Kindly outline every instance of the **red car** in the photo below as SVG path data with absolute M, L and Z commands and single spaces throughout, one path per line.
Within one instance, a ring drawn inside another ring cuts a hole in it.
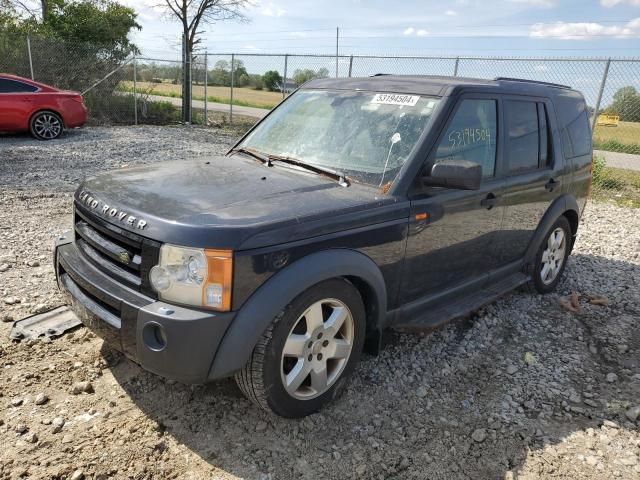
M 47 140 L 58 138 L 65 128 L 75 128 L 84 125 L 87 119 L 87 111 L 80 93 L 60 90 L 31 80 L 8 74 L 0 74 L 0 132 L 24 132 L 29 131 L 36 139 Z

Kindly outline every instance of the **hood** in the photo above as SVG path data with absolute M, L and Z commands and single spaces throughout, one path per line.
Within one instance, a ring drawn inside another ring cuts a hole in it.
M 340 216 L 395 201 L 375 188 L 352 183 L 350 187 L 342 187 L 334 179 L 308 172 L 278 165 L 268 167 L 241 155 L 222 156 L 201 160 L 167 162 L 109 172 L 87 180 L 76 191 L 76 201 L 80 208 L 119 226 L 158 241 L 187 245 L 237 249 L 251 236 L 267 231 L 321 219 L 336 219 Z

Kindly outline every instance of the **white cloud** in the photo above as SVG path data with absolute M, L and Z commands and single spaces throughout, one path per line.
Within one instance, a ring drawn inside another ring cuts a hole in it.
M 640 7 L 640 0 L 600 0 L 601 5 L 608 8 L 613 7 L 619 4 L 628 4 L 632 6 L 639 7 Z
M 450 16 L 456 16 L 458 15 L 456 11 L 452 10 L 446 10 L 445 13 L 445 15 Z
M 261 10 L 262 15 L 269 17 L 282 17 L 286 12 L 286 11 L 272 2 L 267 2 L 269 3 L 265 4 Z
M 248 44 L 243 46 L 244 49 L 252 51 L 261 51 L 264 50 L 252 44 Z
M 545 8 L 549 8 L 557 6 L 557 0 L 510 0 L 514 3 L 522 4 L 528 6 L 532 7 Z
M 536 38 L 555 38 L 573 40 L 584 40 L 596 37 L 614 37 L 623 38 L 640 37 L 640 17 L 620 26 L 606 26 L 596 23 L 578 22 L 580 23 L 557 22 L 548 24 L 542 23 L 538 23 L 532 26 L 530 32 L 530 36 Z
M 430 33 L 426 30 L 422 29 L 417 29 L 417 30 L 413 27 L 408 27 L 403 31 L 403 35 L 408 36 L 412 36 L 414 35 L 419 37 L 423 37 L 428 35 Z

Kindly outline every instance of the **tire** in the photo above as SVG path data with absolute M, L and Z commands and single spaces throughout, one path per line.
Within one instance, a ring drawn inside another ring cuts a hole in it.
M 30 121 L 30 132 L 33 137 L 39 140 L 51 140 L 59 138 L 62 134 L 64 130 L 64 124 L 61 117 L 56 113 L 49 111 L 40 111 L 33 115 Z
M 275 319 L 256 344 L 249 362 L 235 377 L 237 384 L 246 397 L 256 405 L 283 417 L 300 418 L 316 412 L 340 394 L 346 384 L 346 379 L 352 372 L 359 361 L 364 344 L 366 324 L 364 304 L 357 289 L 345 279 L 332 279 L 317 284 L 296 297 Z M 342 318 L 337 329 L 334 321 Z M 321 374 L 323 365 L 325 374 Z
M 573 241 L 572 232 L 569 222 L 565 216 L 561 216 L 554 223 L 545 236 L 536 254 L 535 262 L 531 271 L 531 279 L 527 285 L 529 291 L 544 294 L 554 291 L 564 272 Z

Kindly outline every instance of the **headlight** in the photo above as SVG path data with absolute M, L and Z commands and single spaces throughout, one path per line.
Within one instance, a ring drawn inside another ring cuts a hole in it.
M 159 264 L 152 268 L 149 275 L 151 285 L 158 293 L 161 300 L 223 311 L 230 311 L 231 303 L 232 262 L 232 251 L 187 248 L 166 244 L 160 248 Z

